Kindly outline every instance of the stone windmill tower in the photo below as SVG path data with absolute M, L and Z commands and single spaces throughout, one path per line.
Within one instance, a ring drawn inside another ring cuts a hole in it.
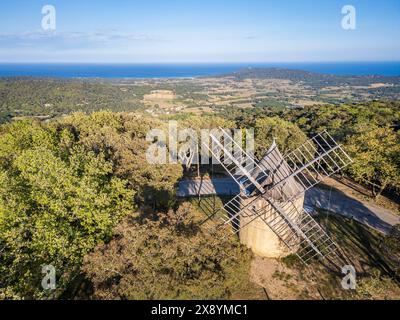
M 225 214 L 218 226 L 229 228 L 234 234 L 238 233 L 241 241 L 259 255 L 267 257 L 282 257 L 294 252 L 305 264 L 313 258 L 324 258 L 336 253 L 337 247 L 321 226 L 303 209 L 304 195 L 306 191 L 320 182 L 325 178 L 337 172 L 352 162 L 350 158 L 336 141 L 325 131 L 315 136 L 284 156 L 274 142 L 259 162 L 243 150 L 234 140 L 228 131 L 221 128 L 222 135 L 210 134 L 211 145 L 203 144 L 219 162 L 230 176 L 238 183 L 241 193 L 224 205 Z M 228 144 L 236 145 L 234 153 L 224 147 Z

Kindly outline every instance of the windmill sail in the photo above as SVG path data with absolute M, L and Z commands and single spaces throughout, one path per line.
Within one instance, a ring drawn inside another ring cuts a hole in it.
M 262 167 L 255 162 L 254 158 L 244 151 L 232 138 L 226 130 L 222 129 L 221 130 L 222 135 L 218 136 L 210 134 L 211 142 L 211 146 L 205 143 L 202 144 L 220 164 L 240 187 L 241 192 L 230 201 L 224 205 L 224 209 L 228 214 L 230 216 L 237 216 L 242 209 L 242 204 L 244 200 L 250 198 L 255 188 L 260 194 L 265 191 L 262 185 L 268 177 L 268 173 L 265 172 Z M 227 140 L 229 144 L 234 145 L 236 152 L 234 153 L 229 150 L 225 147 Z
M 296 253 L 303 262 L 307 262 L 314 257 L 326 257 L 336 252 L 337 246 L 310 214 L 295 205 L 295 201 L 306 191 L 328 176 L 338 171 L 352 161 L 328 133 L 324 131 L 306 142 L 298 148 L 284 156 L 279 151 L 275 143 L 271 147 L 261 161 L 258 163 L 241 149 L 246 165 L 234 160 L 234 155 L 227 150 L 216 136 L 211 136 L 220 153 L 231 160 L 229 168 L 221 161 L 221 154 L 217 158 L 224 167 L 241 188 L 242 192 L 224 206 L 227 216 L 223 221 L 222 226 L 233 226 L 232 231 L 236 233 L 257 218 L 261 218 L 288 248 Z M 224 139 L 235 143 L 226 131 L 222 130 Z M 211 152 L 214 157 L 218 153 L 212 149 Z M 264 200 L 259 208 L 260 198 Z M 252 168 L 247 170 L 250 163 Z M 239 171 L 239 175 L 233 174 Z
M 274 180 L 271 186 L 266 188 L 265 193 L 272 194 L 278 192 L 284 200 L 289 201 L 294 199 L 325 179 L 330 176 L 339 171 L 346 166 L 352 161 L 342 148 L 325 130 L 306 142 L 293 151 L 288 153 L 285 157 L 281 155 L 275 143 L 270 149 L 259 163 L 257 167 L 269 171 Z M 233 215 L 226 222 L 227 224 L 245 211 L 250 204 L 249 204 Z
M 205 143 L 202 145 L 210 151 L 212 156 L 221 164 L 228 173 L 237 183 L 242 191 L 246 194 L 250 195 L 249 190 L 256 188 L 259 192 L 263 192 L 264 190 L 261 185 L 268 176 L 260 166 L 256 163 L 254 158 L 244 151 L 228 133 L 225 129 L 221 129 L 222 135 L 218 136 L 210 133 L 211 143 L 211 147 Z M 234 145 L 235 149 L 239 151 L 241 154 L 235 153 L 225 147 L 226 143 L 227 142 Z M 220 141 L 222 137 L 223 141 Z

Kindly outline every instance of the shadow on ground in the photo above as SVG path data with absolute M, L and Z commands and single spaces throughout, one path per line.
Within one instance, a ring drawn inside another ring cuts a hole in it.
M 345 193 L 335 188 L 331 190 L 324 188 L 314 188 L 306 191 L 305 205 L 330 211 L 345 217 L 354 219 L 361 223 L 365 224 L 383 233 L 388 234 L 396 222 L 396 216 L 387 214 L 386 215 L 382 208 L 382 214 L 379 216 L 361 202 L 353 198 L 348 197 Z M 390 220 L 390 222 L 383 220 L 384 218 Z

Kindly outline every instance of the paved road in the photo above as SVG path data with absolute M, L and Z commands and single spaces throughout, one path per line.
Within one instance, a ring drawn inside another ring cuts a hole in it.
M 352 218 L 381 232 L 387 234 L 393 226 L 400 223 L 400 217 L 394 214 L 389 210 L 367 203 L 363 203 L 353 197 L 350 196 L 337 189 L 330 189 L 314 187 L 306 192 L 305 204 L 312 207 L 322 208 L 347 217 Z
M 229 178 L 217 178 L 219 179 L 207 180 L 202 180 L 198 179 L 194 180 L 186 180 L 180 181 L 177 193 L 178 197 L 188 197 L 200 195 L 212 195 L 217 194 L 221 196 L 226 196 L 237 195 L 239 192 L 239 187 L 233 179 Z
M 363 203 L 351 196 L 336 188 L 328 188 L 314 187 L 306 192 L 305 201 L 305 205 L 329 210 L 335 213 L 343 216 L 350 217 L 383 233 L 388 234 L 393 225 L 400 224 L 400 217 L 391 213 L 391 211 L 371 204 Z M 239 189 L 235 181 L 229 178 L 221 178 L 210 180 L 187 180 L 179 182 L 178 197 L 187 197 L 200 195 L 211 195 L 215 194 L 228 196 L 239 194 Z

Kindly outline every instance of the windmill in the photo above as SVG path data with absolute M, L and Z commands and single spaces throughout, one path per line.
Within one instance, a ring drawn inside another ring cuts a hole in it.
M 337 255 L 338 247 L 325 231 L 303 207 L 304 193 L 326 178 L 332 175 L 351 163 L 351 159 L 339 144 L 325 131 L 318 134 L 284 156 L 279 151 L 275 141 L 260 161 L 244 151 L 232 137 L 228 130 L 220 128 L 219 134 L 210 134 L 211 144 L 203 143 L 203 145 L 240 187 L 240 193 L 223 206 L 224 214 L 221 222 L 217 224 L 217 228 L 228 227 L 233 234 L 239 233 L 241 238 L 246 238 L 245 228 L 260 222 L 272 232 L 289 253 L 294 253 L 305 263 L 315 258 L 329 258 Z M 231 152 L 226 146 L 232 144 L 235 148 L 235 152 Z

